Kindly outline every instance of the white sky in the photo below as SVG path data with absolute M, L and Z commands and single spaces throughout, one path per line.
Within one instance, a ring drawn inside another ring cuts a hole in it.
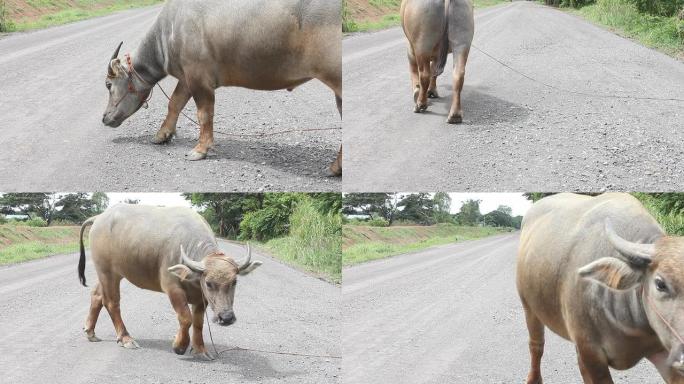
M 109 206 L 122 202 L 127 199 L 135 199 L 140 200 L 138 204 L 157 206 L 176 206 L 191 207 L 190 202 L 182 197 L 180 193 L 107 193 L 109 200 Z
M 520 193 L 449 193 L 452 200 L 451 209 L 451 213 L 457 213 L 462 205 L 463 201 L 470 199 L 481 200 L 480 205 L 480 211 L 483 215 L 496 209 L 500 205 L 505 205 L 511 207 L 513 211 L 513 216 L 519 215 L 524 216 L 527 211 L 531 206 L 532 202 L 528 200 Z

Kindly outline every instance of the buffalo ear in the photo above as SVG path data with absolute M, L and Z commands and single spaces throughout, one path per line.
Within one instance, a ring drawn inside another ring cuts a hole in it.
M 119 58 L 114 58 L 116 59 L 111 60 L 109 70 L 109 75 L 113 77 L 118 77 L 122 71 L 122 68 L 121 63 Z
M 190 281 L 199 280 L 200 274 L 192 270 L 188 267 L 183 264 L 177 264 L 167 269 L 169 272 L 180 279 L 182 281 Z
M 593 262 L 583 267 L 578 270 L 579 275 L 583 278 L 598 282 L 612 289 L 623 290 L 631 288 L 640 283 L 644 275 L 644 270 L 631 268 L 628 264 L 616 258 L 610 257 L 604 257 Z
M 240 275 L 245 275 L 251 272 L 262 264 L 262 262 L 260 261 L 253 261 L 246 267 L 241 269 L 239 272 Z

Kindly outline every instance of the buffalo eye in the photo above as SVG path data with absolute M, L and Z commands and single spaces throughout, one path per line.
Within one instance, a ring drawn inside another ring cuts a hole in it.
M 215 289 L 215 284 L 211 282 L 206 282 L 206 285 L 208 289 L 213 290 Z
M 667 285 L 664 280 L 660 277 L 659 276 L 655 278 L 654 283 L 657 291 L 662 292 L 667 292 L 668 290 Z
M 108 90 L 112 90 L 111 89 L 112 84 L 108 82 L 106 82 L 106 87 Z

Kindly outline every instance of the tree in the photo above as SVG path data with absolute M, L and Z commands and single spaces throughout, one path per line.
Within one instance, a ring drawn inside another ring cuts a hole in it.
M 73 193 L 60 196 L 56 203 L 54 204 L 55 208 L 51 217 L 48 221 L 48 226 L 52 220 L 61 220 L 73 223 L 78 223 L 82 222 L 88 218 L 96 215 L 100 213 L 98 203 L 102 204 L 101 196 L 96 197 L 100 200 L 97 204 L 88 193 Z
M 418 193 L 404 196 L 401 201 L 397 204 L 397 208 L 404 208 L 397 212 L 397 218 L 414 222 L 423 225 L 431 225 L 435 223 L 434 214 L 435 212 L 434 201 L 428 193 Z
M 501 212 L 509 216 L 512 216 L 512 208 L 508 206 L 504 205 L 499 205 L 497 209 L 495 210 Z
M 480 212 L 479 203 L 480 205 L 481 200 L 468 199 L 463 203 L 457 216 L 457 220 L 461 225 L 474 226 L 480 221 L 482 216 Z
M 31 218 L 36 215 L 44 219 L 49 217 L 51 193 L 4 193 L 0 199 L 0 213 L 7 214 L 23 214 Z
M 343 200 L 342 213 L 349 215 L 361 215 L 366 216 L 370 219 L 381 217 L 386 220 L 391 225 L 395 217 L 398 200 L 398 195 L 394 193 L 351 193 L 343 195 Z
M 92 194 L 91 199 L 94 205 L 94 213 L 99 214 L 105 211 L 109 205 L 109 198 L 106 193 L 102 192 L 96 192 Z
M 203 210 L 202 214 L 210 224 L 221 237 L 237 237 L 240 230 L 240 224 L 246 212 L 262 208 L 265 194 L 259 193 L 186 193 L 182 196 L 191 202 L 192 205 Z
M 130 204 L 134 205 L 139 204 L 140 200 L 139 199 L 127 198 L 122 201 L 122 202 L 126 204 Z

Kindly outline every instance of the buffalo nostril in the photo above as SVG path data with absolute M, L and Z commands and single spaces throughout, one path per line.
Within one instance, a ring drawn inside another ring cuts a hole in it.
M 236 319 L 234 313 L 230 312 L 231 313 L 223 313 L 219 315 L 219 319 L 222 324 L 230 325 L 230 324 L 234 323 Z

